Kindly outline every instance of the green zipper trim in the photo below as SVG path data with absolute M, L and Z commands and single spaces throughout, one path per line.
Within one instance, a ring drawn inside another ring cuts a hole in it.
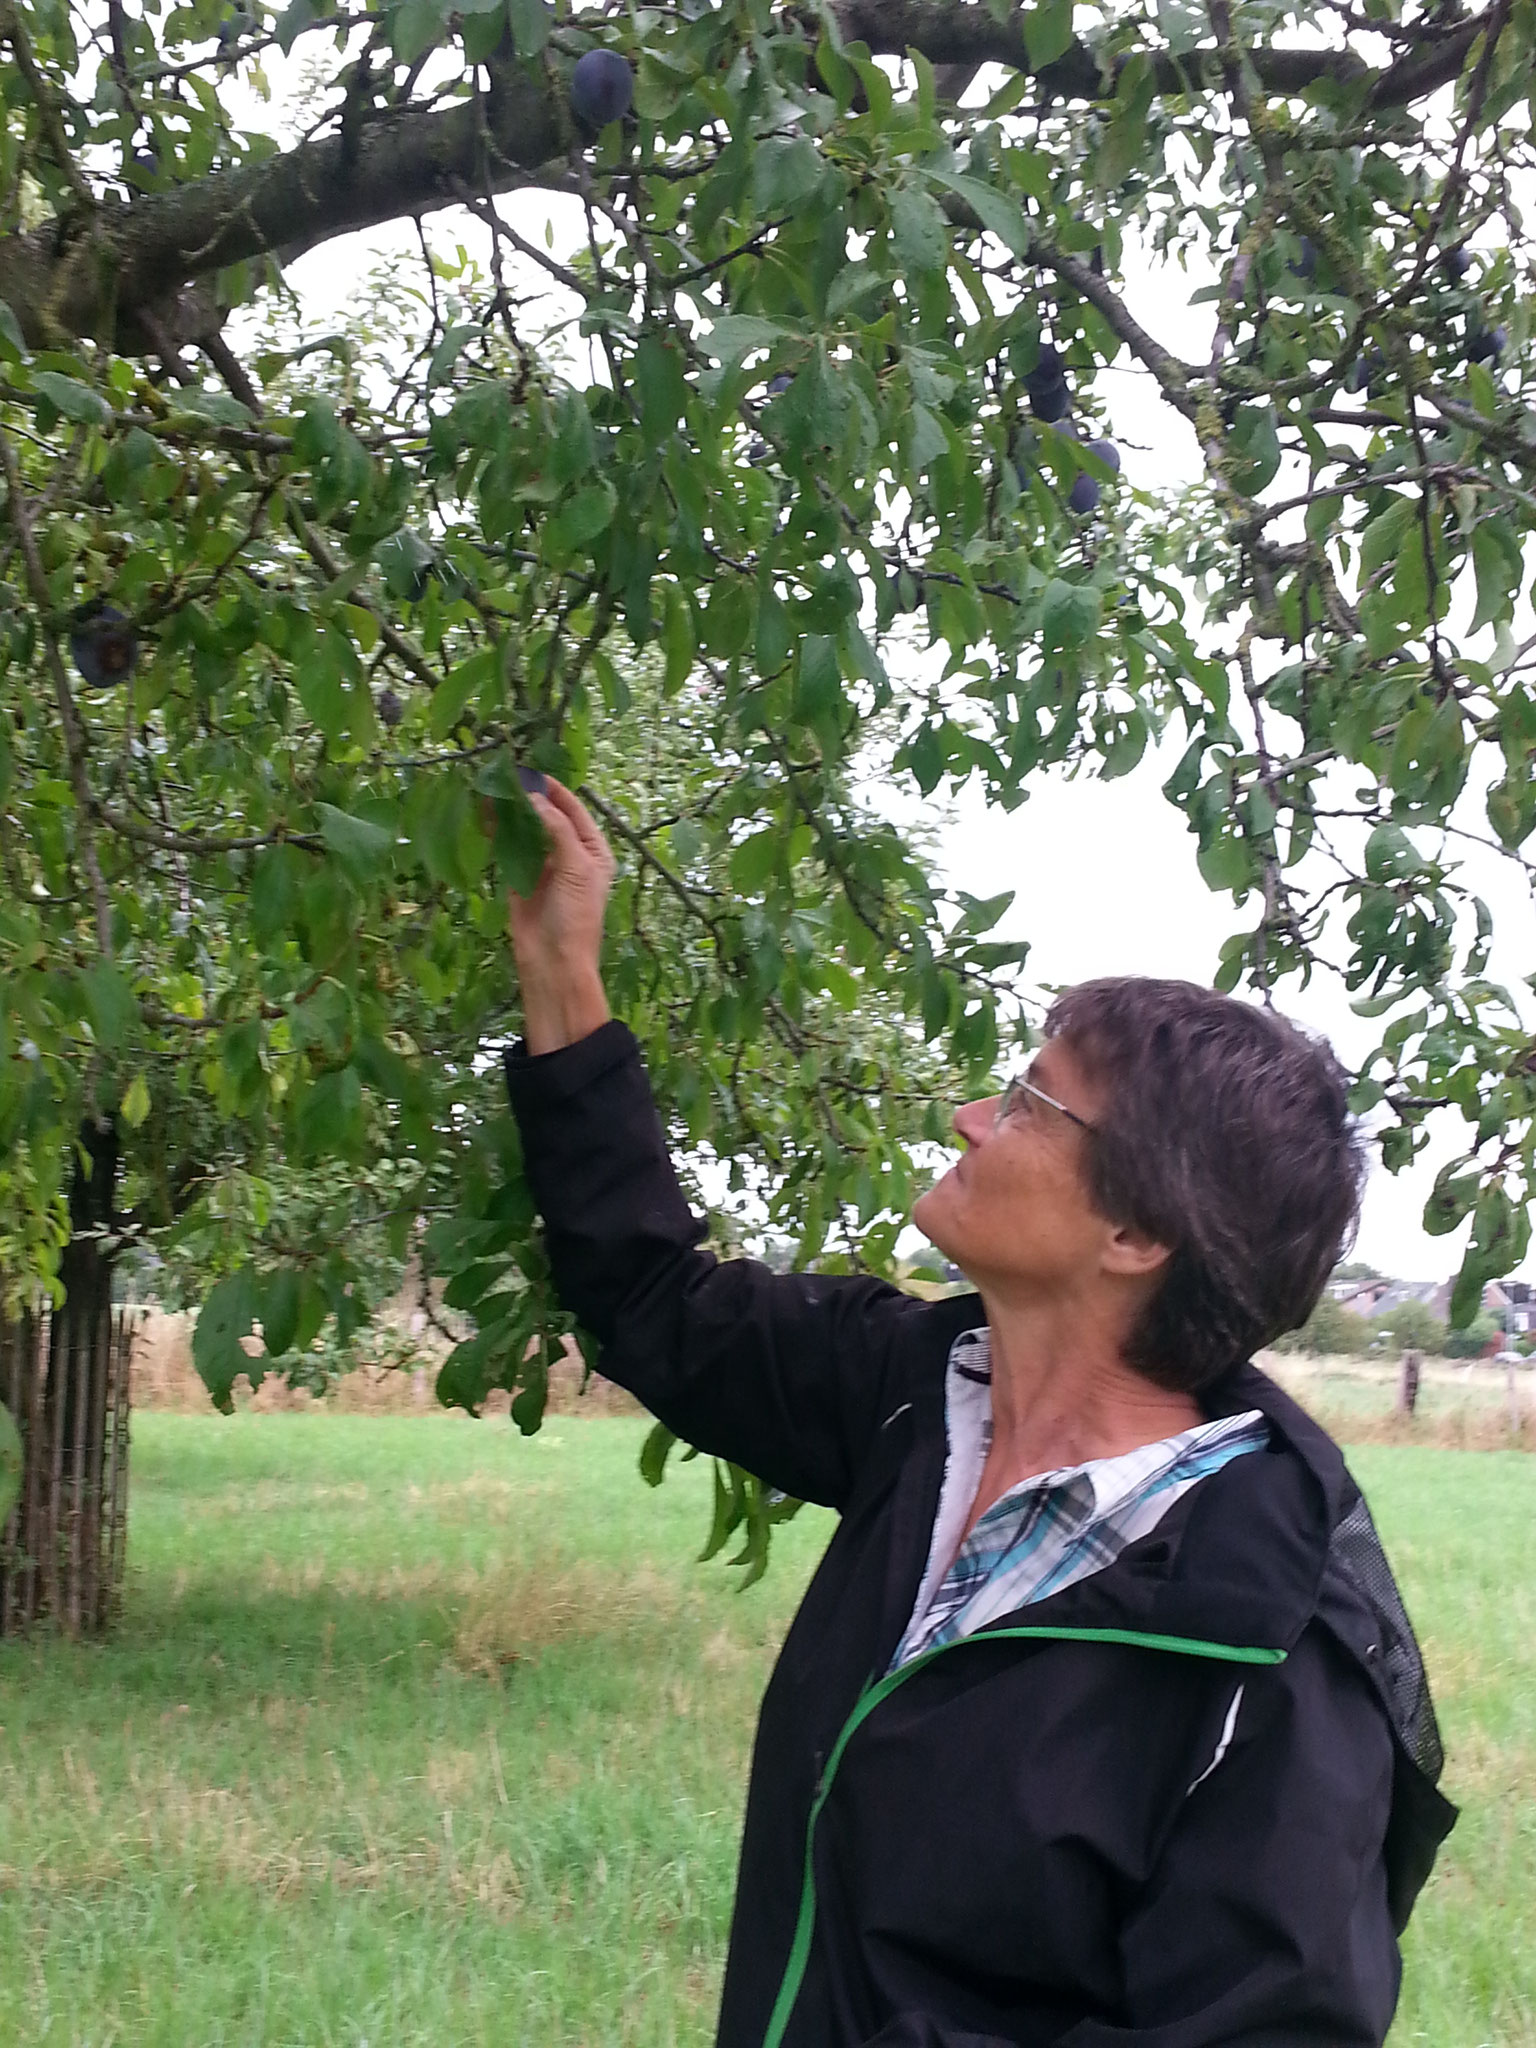
M 1285 1662 L 1286 1652 L 1280 1649 L 1240 1646 L 1112 1628 L 1086 1629 L 1041 1626 L 986 1630 L 930 1650 L 866 1687 L 843 1726 L 825 1765 L 808 1819 L 802 1894 L 792 1945 L 762 2048 L 780 2048 L 808 1963 L 816 1913 L 813 1849 L 814 1831 L 847 1745 L 869 1714 L 901 1684 L 938 1657 L 979 1642 L 1026 1639 L 1075 1640 L 1126 1645 L 1221 1662 L 1251 1665 L 1273 1665 Z

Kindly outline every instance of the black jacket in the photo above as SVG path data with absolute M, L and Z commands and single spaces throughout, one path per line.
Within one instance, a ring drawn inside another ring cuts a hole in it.
M 754 1261 L 715 1261 L 678 1189 L 634 1038 L 615 1022 L 559 1053 L 506 1060 L 509 1084 L 559 1295 L 603 1345 L 602 1367 L 683 1438 L 841 1516 L 770 1678 L 758 1725 L 718 2038 L 729 2048 L 1290 2048 L 1381 2044 L 1398 1997 L 1398 1934 L 1455 1814 L 1434 1788 L 1440 1749 L 1420 1659 L 1364 1504 L 1333 1442 L 1261 1372 L 1238 1364 L 1204 1397 L 1211 1415 L 1262 1409 L 1272 1442 L 1202 1480 L 1112 1566 L 884 1679 L 925 1565 L 945 1459 L 944 1368 L 955 1335 L 983 1319 L 974 1294 L 926 1304 L 874 1280 L 772 1274 Z

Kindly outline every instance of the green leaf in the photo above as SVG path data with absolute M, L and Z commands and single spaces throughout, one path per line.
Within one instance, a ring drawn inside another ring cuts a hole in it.
M 1118 186 L 1136 164 L 1145 141 L 1147 124 L 1157 82 L 1148 53 L 1136 50 L 1124 60 L 1116 88 L 1116 111 L 1093 162 L 1096 183 L 1105 190 Z M 1026 15 L 1026 37 L 1030 18 Z
M 450 325 L 434 352 L 427 371 L 426 387 L 429 391 L 450 379 L 454 366 L 464 349 L 483 332 L 478 322 Z
M 1482 1296 L 1487 1277 L 1483 1263 L 1469 1250 L 1457 1275 L 1449 1301 L 1448 1320 L 1452 1329 L 1466 1329 L 1481 1309 Z
M 601 479 L 577 490 L 560 508 L 546 530 L 550 545 L 557 550 L 567 550 L 586 546 L 610 525 L 617 507 L 617 494 L 611 481 Z
M 343 677 L 338 637 L 334 632 L 320 632 L 308 620 L 309 631 L 294 663 L 294 681 L 303 707 L 328 742 L 335 744 L 345 739 L 350 731 L 351 706 Z
M 672 1449 L 678 1440 L 674 1433 L 662 1423 L 656 1423 L 647 1435 L 641 1449 L 639 1461 L 640 1475 L 648 1486 L 656 1487 L 662 1483 L 667 1460 Z
M 930 795 L 942 777 L 945 765 L 945 754 L 938 729 L 933 724 L 926 724 L 918 730 L 905 749 L 907 762 L 924 796 Z
M 547 45 L 554 18 L 554 9 L 544 0 L 508 0 L 508 13 L 515 52 L 525 62 L 538 57 Z
M 1247 887 L 1252 881 L 1253 863 L 1249 847 L 1242 839 L 1220 833 L 1201 845 L 1197 854 L 1197 865 L 1202 878 L 1210 889 L 1236 893 Z
M 491 848 L 498 881 L 523 896 L 530 895 L 536 886 L 549 853 L 549 844 L 543 825 L 527 800 L 519 794 L 516 798 L 497 800 L 495 804 L 495 831 Z
M 324 844 L 358 882 L 365 882 L 387 865 L 395 843 L 395 835 L 384 827 L 347 813 L 327 803 L 319 803 L 317 807 Z
M 1101 595 L 1095 585 L 1074 583 L 1060 577 L 1051 579 L 1046 588 L 1042 606 L 1042 642 L 1047 649 L 1068 652 L 1084 644 L 1096 633 L 1100 613 Z
M 710 1532 L 698 1561 L 707 1563 L 718 1553 L 745 1516 L 746 1508 L 744 1477 L 737 1468 L 717 1458 L 713 1460 L 714 1504 Z
M 650 334 L 643 336 L 635 358 L 635 382 L 639 393 L 641 433 L 648 447 L 657 449 L 670 440 L 687 409 L 688 391 L 681 351 L 676 342 Z
M 732 885 L 742 895 L 756 894 L 762 889 L 777 866 L 784 845 L 776 827 L 769 826 L 747 837 L 733 851 L 729 864 L 729 872 Z
M 432 738 L 440 741 L 446 739 L 458 724 L 468 705 L 497 673 L 498 649 L 485 646 L 459 663 L 433 690 L 428 722 Z
M 301 1304 L 301 1273 L 297 1267 L 285 1266 L 266 1274 L 259 1285 L 258 1310 L 266 1352 L 274 1359 L 292 1349 L 299 1332 Z
M 13 361 L 20 361 L 27 354 L 25 338 L 13 310 L 6 301 L 0 299 L 0 351 Z
M 793 633 L 788 609 L 770 583 L 759 588 L 755 656 L 758 674 L 766 679 L 778 672 L 789 659 L 793 648 Z
M 274 32 L 285 56 L 289 54 L 297 38 L 319 18 L 315 0 L 294 0 L 277 19 L 274 25 Z
M 120 1108 L 120 1114 L 124 1122 L 132 1129 L 140 1128 L 148 1116 L 151 1106 L 150 1088 L 141 1072 L 134 1076 L 123 1096 Z
M 232 1386 L 239 1374 L 248 1373 L 253 1390 L 264 1378 L 264 1368 L 242 1348 L 241 1340 L 250 1336 L 259 1313 L 259 1297 L 255 1277 L 247 1266 L 215 1284 L 198 1313 L 193 1335 L 193 1360 L 217 1408 L 226 1415 L 233 1410 Z
M 1474 632 L 1487 625 L 1510 617 L 1522 577 L 1522 561 L 1519 545 L 1505 516 L 1495 515 L 1481 521 L 1473 533 L 1472 552 L 1477 588 L 1477 603 L 1469 630 Z
M 772 347 L 794 331 L 781 323 L 755 316 L 731 315 L 719 319 L 699 339 L 708 353 L 728 367 L 734 367 L 747 353 Z
M 899 262 L 905 271 L 924 273 L 942 268 L 948 255 L 948 222 L 931 193 L 910 179 L 903 179 L 893 190 L 889 200 L 894 250 Z
M 85 425 L 107 426 L 112 418 L 111 408 L 101 396 L 87 384 L 57 372 L 39 371 L 34 373 L 33 382 L 38 392 L 64 417 Z
M 391 46 L 398 62 L 408 65 L 431 49 L 442 39 L 444 22 L 438 0 L 404 0 L 389 17 Z
M 669 698 L 675 695 L 692 671 L 696 650 L 691 610 L 685 597 L 674 585 L 668 592 L 663 639 L 664 662 L 664 694 Z
M 1512 850 L 1521 846 L 1536 824 L 1536 786 L 1528 772 L 1507 776 L 1490 788 L 1486 805 L 1488 819 L 1503 846 Z
M 1021 261 L 1028 260 L 1031 244 L 1030 232 L 1023 212 L 1015 200 L 977 178 L 929 167 L 924 172 L 931 182 L 954 193 L 969 206 L 984 229 L 993 234 Z M 1069 5 L 1065 11 L 1070 21 Z
M 331 1156 L 349 1156 L 360 1138 L 363 1106 L 361 1083 L 356 1069 L 350 1065 L 316 1075 L 299 1099 L 295 1139 L 300 1155 L 311 1160 Z
M 138 1004 L 131 986 L 123 974 L 112 964 L 103 959 L 81 973 L 80 980 L 88 1015 L 96 1041 L 102 1048 L 114 1050 L 123 1046 L 138 1018 Z
M 1032 69 L 1036 71 L 1052 63 L 1065 54 L 1073 39 L 1073 0 L 1052 0 L 1050 4 L 1027 9 L 1023 17 L 1023 29 L 1026 49 Z
M 759 214 L 793 213 L 814 197 L 827 173 L 827 165 L 808 135 L 772 137 L 758 145 L 753 162 L 754 201 Z

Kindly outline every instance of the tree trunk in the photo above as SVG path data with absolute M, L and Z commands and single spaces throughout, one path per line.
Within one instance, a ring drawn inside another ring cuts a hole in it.
M 46 1616 L 69 1635 L 95 1634 L 106 1626 L 117 1606 L 124 1562 L 131 1323 L 112 1311 L 113 1207 L 118 1161 L 118 1135 L 111 1121 L 83 1126 L 70 1197 L 71 1236 L 60 1261 L 64 1301 L 52 1311 L 29 1310 L 13 1321 L 0 1320 L 0 1398 L 12 1412 L 24 1443 L 21 1498 L 0 1532 L 0 1635 L 19 1633 Z

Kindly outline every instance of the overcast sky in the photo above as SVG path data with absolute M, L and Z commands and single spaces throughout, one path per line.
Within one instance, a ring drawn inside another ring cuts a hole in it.
M 1034 783 L 1029 800 L 1011 815 L 987 809 L 974 791 L 950 799 L 946 786 L 921 808 L 908 791 L 891 793 L 892 814 L 912 817 L 920 807 L 938 831 L 943 864 L 953 884 L 983 896 L 1014 888 L 1017 900 L 998 934 L 1031 942 L 1028 979 L 1045 987 L 1109 973 L 1137 972 L 1211 981 L 1221 940 L 1256 920 L 1252 902 L 1242 912 L 1205 889 L 1194 864 L 1194 841 L 1159 789 L 1184 745 L 1178 729 L 1163 757 L 1151 751 L 1134 774 L 1110 784 L 1057 778 Z M 1356 1255 L 1397 1276 L 1439 1279 L 1456 1270 L 1465 1236 L 1431 1239 L 1418 1222 L 1435 1168 L 1455 1151 L 1460 1119 L 1451 1119 L 1422 1159 L 1396 1178 L 1375 1167 L 1368 1190 Z M 1121 361 L 1096 380 L 1111 432 L 1122 447 L 1126 482 L 1152 491 L 1197 474 L 1198 457 L 1190 427 L 1156 396 L 1149 377 Z M 341 313 L 379 252 L 385 248 L 416 249 L 414 230 L 406 224 L 327 244 L 289 267 L 288 280 L 317 319 Z M 1514 984 L 1536 967 L 1536 923 L 1531 898 L 1511 864 L 1469 847 L 1465 874 L 1495 910 L 1497 945 L 1490 973 Z M 1210 354 L 1210 308 L 1187 303 L 1200 279 L 1166 271 L 1129 276 L 1127 295 L 1141 323 L 1163 344 L 1194 361 Z M 1373 1027 L 1353 1015 L 1338 977 L 1326 974 L 1304 992 L 1281 989 L 1278 1007 L 1328 1035 L 1348 1062 L 1360 1060 L 1373 1042 Z M 546 224 L 553 217 L 557 253 L 581 233 L 575 204 L 528 191 L 501 201 L 504 216 L 528 240 L 543 244 Z M 483 261 L 486 235 L 467 215 L 443 214 L 429 222 L 432 239 L 447 252 L 459 240 Z M 1478 799 L 1470 798 L 1470 822 L 1480 823 Z M 1522 1270 L 1536 1273 L 1536 1254 Z

